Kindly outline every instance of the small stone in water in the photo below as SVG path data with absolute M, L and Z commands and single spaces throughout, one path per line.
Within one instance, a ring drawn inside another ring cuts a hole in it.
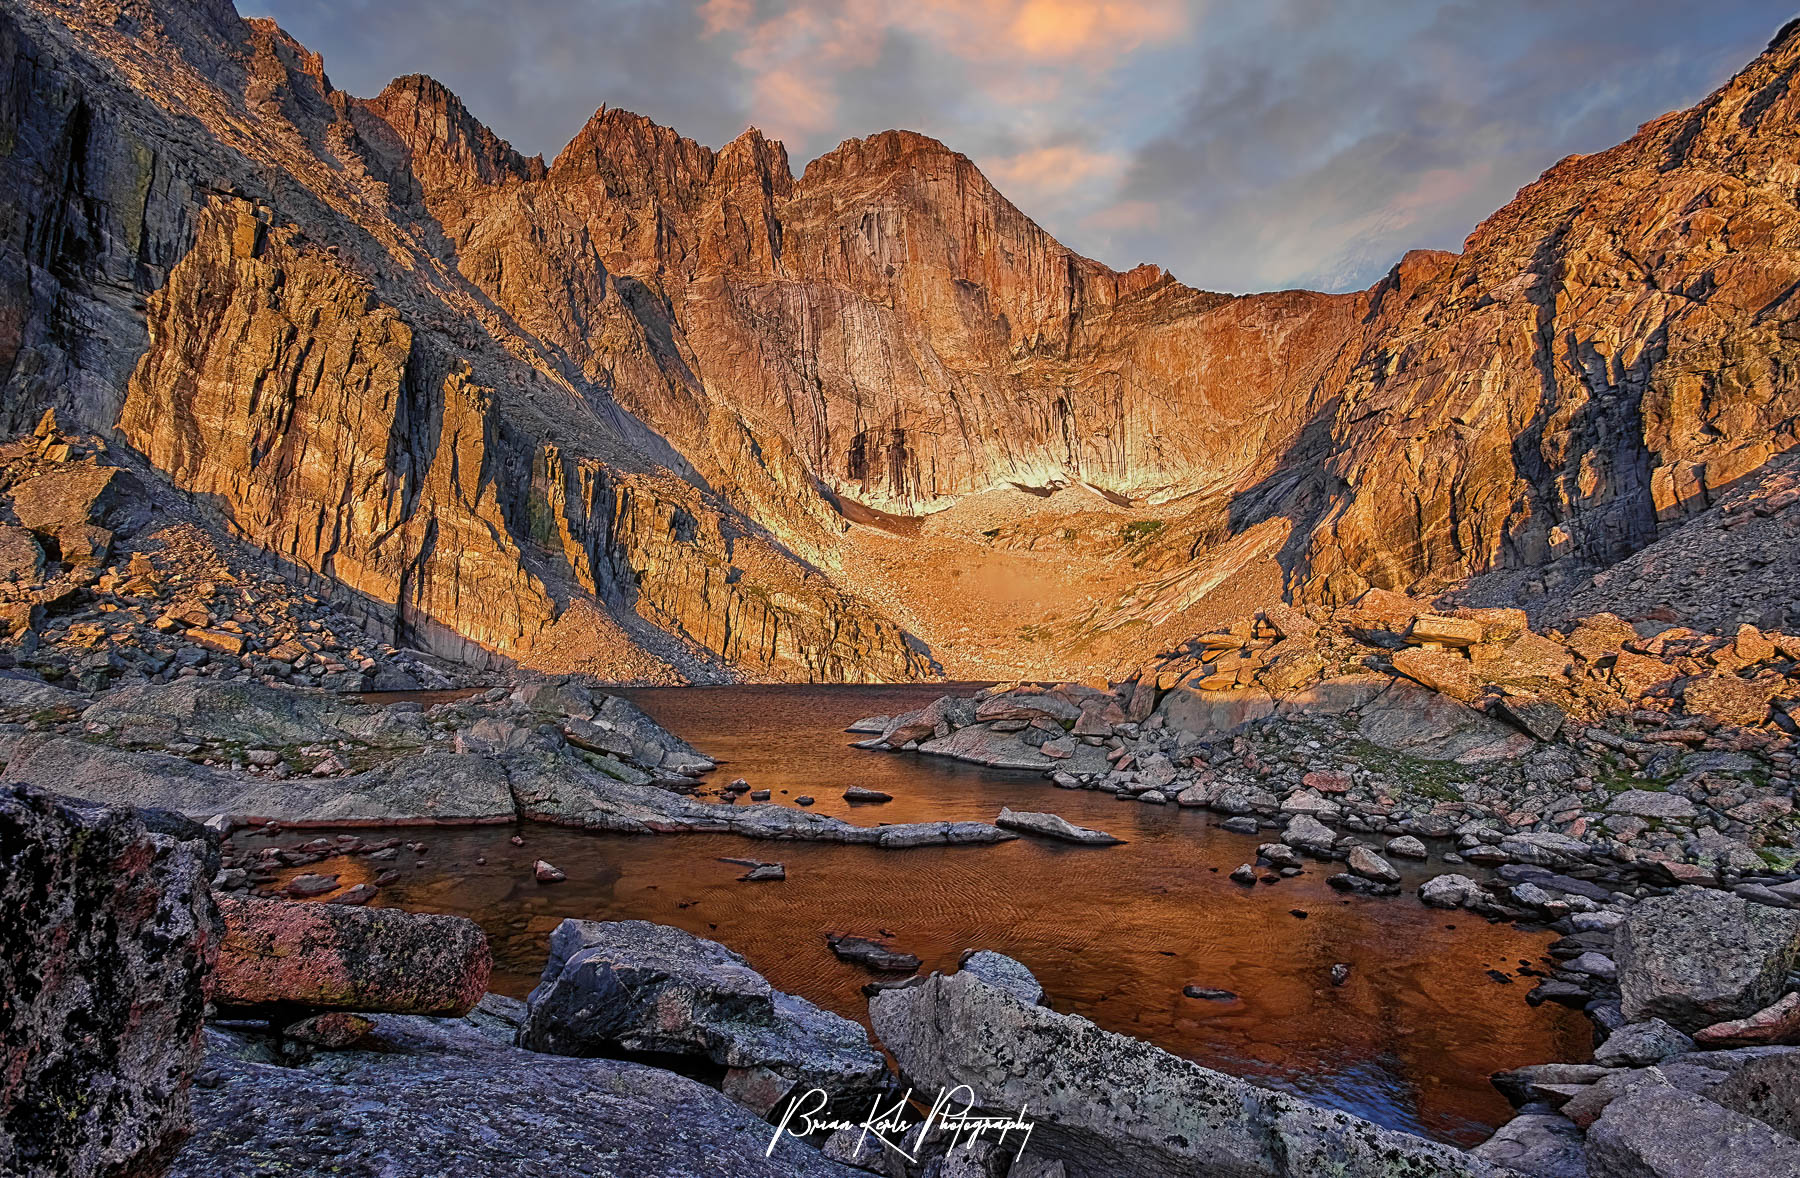
M 338 875 L 308 874 L 297 875 L 288 884 L 285 890 L 288 895 L 298 898 L 302 898 L 320 895 L 333 890 L 338 886 Z
M 377 887 L 368 883 L 359 883 L 339 894 L 330 898 L 326 903 L 340 905 L 365 905 L 374 899 L 378 893 Z
M 1184 987 L 1183 992 L 1185 997 L 1224 1003 L 1234 1002 L 1238 1000 L 1238 995 L 1229 990 L 1203 987 L 1191 984 Z
M 1332 985 L 1342 987 L 1350 978 L 1350 966 L 1345 963 L 1335 963 L 1330 970 L 1330 978 Z
M 565 873 L 544 860 L 537 860 L 533 865 L 534 876 L 539 883 L 549 883 L 562 882 L 567 878 Z
M 802 806 L 810 806 L 814 804 L 815 800 L 812 796 L 806 795 L 802 795 L 795 798 L 796 804 Z

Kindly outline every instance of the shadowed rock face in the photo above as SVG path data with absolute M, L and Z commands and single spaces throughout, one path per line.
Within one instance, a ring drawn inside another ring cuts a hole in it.
M 866 1172 L 835 1164 L 804 1142 L 785 1141 L 769 1156 L 770 1127 L 752 1112 L 696 1080 L 633 1062 L 567 1059 L 512 1047 L 511 1028 L 495 1019 L 378 1016 L 376 1029 L 355 1050 L 325 1053 L 308 1065 L 286 1065 L 256 1043 L 215 1030 L 208 1034 L 208 1065 L 216 1085 L 199 1092 L 195 1138 L 176 1160 L 172 1178 L 197 1178 L 274 1171 L 309 1178 L 346 1174 L 581 1174 L 604 1178 L 711 1178 L 722 1173 L 754 1178 L 854 1178 Z M 331 1149 L 321 1149 L 321 1126 L 328 1126 Z M 495 1002 L 489 995 L 477 1017 Z
M 1189 289 L 1151 265 L 1121 273 L 1068 251 L 1008 202 L 964 156 L 910 131 L 850 140 L 794 176 L 783 148 L 753 129 L 716 152 L 629 112 L 602 109 L 552 163 L 521 157 L 430 78 L 404 77 L 370 100 L 335 91 L 318 60 L 266 21 L 239 22 L 225 4 L 26 2 L 0 20 L 1 115 L 0 422 L 21 426 L 47 403 L 118 436 L 258 543 L 388 614 L 398 638 L 446 653 L 635 677 L 712 677 L 722 662 L 766 678 L 897 679 L 930 672 L 929 656 L 869 600 L 892 600 L 862 567 L 839 508 L 916 515 L 995 488 L 1085 486 L 1171 516 L 1129 558 L 1143 582 L 1082 625 L 1167 617 L 1254 564 L 1296 597 L 1346 601 L 1368 587 L 1432 589 L 1484 571 L 1550 565 L 1549 579 L 1626 556 L 1794 443 L 1792 292 L 1800 278 L 1800 218 L 1790 197 L 1800 38 L 1785 38 L 1695 110 L 1658 119 L 1611 152 L 1563 161 L 1473 232 L 1462 254 L 1416 251 L 1366 293 L 1226 296 Z

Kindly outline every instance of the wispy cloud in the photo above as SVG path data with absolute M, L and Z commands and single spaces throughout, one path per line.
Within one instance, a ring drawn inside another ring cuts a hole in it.
M 785 141 L 798 165 L 847 138 L 898 126 L 929 133 L 971 156 L 1013 201 L 1070 245 L 1117 266 L 1156 260 L 1192 284 L 1236 291 L 1305 284 L 1340 290 L 1367 285 L 1410 246 L 1456 248 L 1471 226 L 1562 155 L 1607 147 L 1647 119 L 1696 99 L 1754 54 L 1790 12 L 1791 0 L 1512 0 L 903 0 L 239 0 L 246 14 L 270 15 L 323 55 L 336 83 L 369 94 L 397 73 L 431 72 L 460 93 L 475 113 L 524 150 L 554 154 L 601 102 L 638 111 L 704 142 L 722 145 L 751 123 Z

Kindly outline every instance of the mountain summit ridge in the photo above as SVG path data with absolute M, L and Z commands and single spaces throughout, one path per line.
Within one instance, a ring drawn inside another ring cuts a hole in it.
M 435 79 L 408 74 L 366 100 L 333 89 L 319 60 L 270 22 L 167 0 L 14 0 L 1 15 L 1 191 L 15 210 L 0 222 L 0 417 L 17 429 L 47 406 L 125 443 L 255 542 L 385 613 L 399 635 L 451 654 L 632 677 L 910 678 L 942 665 L 959 674 L 1053 673 L 1130 662 L 1174 624 L 1245 598 L 1346 601 L 1371 587 L 1429 593 L 1481 580 L 1540 597 L 1641 549 L 1796 441 L 1793 297 L 1800 271 L 1794 78 L 1800 40 L 1785 37 L 1695 108 L 1660 117 L 1611 150 L 1561 161 L 1469 233 L 1462 254 L 1413 250 L 1366 292 L 1222 295 L 1189 288 L 1150 264 L 1121 273 L 1068 249 L 1004 197 L 967 157 L 916 131 L 850 138 L 794 175 L 784 147 L 752 127 L 717 152 L 639 115 L 603 106 L 551 162 L 517 153 Z

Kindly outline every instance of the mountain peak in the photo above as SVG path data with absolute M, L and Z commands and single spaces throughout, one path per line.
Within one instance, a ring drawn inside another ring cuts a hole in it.
M 548 168 L 551 178 L 584 180 L 599 179 L 611 196 L 631 200 L 653 197 L 660 199 L 684 199 L 695 195 L 711 176 L 716 154 L 709 148 L 638 113 L 602 105 Z
M 911 130 L 891 129 L 863 137 L 846 139 L 831 151 L 816 158 L 806 168 L 802 178 L 803 184 L 823 180 L 828 176 L 843 177 L 865 172 L 891 169 L 903 163 L 927 159 L 968 162 L 967 157 L 932 137 Z
M 452 89 L 427 74 L 410 74 L 394 79 L 374 98 L 356 102 L 352 109 L 365 117 L 352 116 L 360 133 L 394 169 L 401 161 L 396 154 L 404 154 L 406 165 L 399 178 L 411 173 L 427 193 L 454 187 L 499 184 L 510 178 L 527 179 L 541 178 L 545 170 L 541 158 L 528 159 L 473 116 Z

